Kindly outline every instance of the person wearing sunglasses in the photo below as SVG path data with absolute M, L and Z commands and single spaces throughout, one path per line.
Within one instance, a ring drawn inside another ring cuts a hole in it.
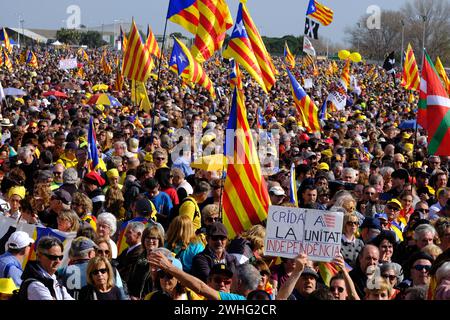
M 384 263 L 380 264 L 380 271 L 381 277 L 382 277 L 388 281 L 393 289 L 390 297 L 389 298 L 390 300 L 394 300 L 400 292 L 400 290 L 396 288 L 397 285 L 402 282 L 403 278 L 403 271 L 400 265 L 396 263 Z
M 64 247 L 62 242 L 57 238 L 48 236 L 44 236 L 39 241 L 36 248 L 37 261 L 29 261 L 26 266 L 22 278 L 23 282 L 19 291 L 19 297 L 24 300 L 74 300 L 65 287 L 58 282 L 55 274 L 61 264 L 64 257 L 63 254 Z
M 403 207 L 401 203 L 398 199 L 394 198 L 387 202 L 384 212 L 386 213 L 388 219 L 388 223 L 385 229 L 395 232 L 396 236 L 396 241 L 399 242 L 403 241 L 403 233 L 405 226 L 400 220 L 399 222 L 400 212 Z
M 357 258 L 359 254 L 364 246 L 364 241 L 356 237 L 358 232 L 359 224 L 358 216 L 354 213 L 348 213 L 344 215 L 342 232 L 341 245 L 341 252 L 344 257 L 345 261 L 352 267 L 356 264 Z
M 228 268 L 225 264 L 217 264 L 212 267 L 207 280 L 207 285 L 215 290 L 229 293 L 231 292 L 231 288 L 233 276 L 233 271 Z
M 420 251 L 413 254 L 407 262 L 406 266 L 408 266 L 404 269 L 405 273 L 405 279 L 398 286 L 401 288 L 405 289 L 409 287 L 425 285 L 427 287 L 430 283 L 431 278 L 430 275 L 431 268 L 434 261 L 433 257 L 423 252 Z
M 96 256 L 89 261 L 86 271 L 87 283 L 81 290 L 79 296 L 79 301 L 94 300 L 125 300 L 121 290 L 115 284 L 113 269 L 111 264 L 107 258 L 102 256 Z

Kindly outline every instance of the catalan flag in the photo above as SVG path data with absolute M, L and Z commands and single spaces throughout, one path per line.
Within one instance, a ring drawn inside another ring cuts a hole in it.
M 314 0 L 310 0 L 306 14 L 313 18 L 317 19 L 322 25 L 326 26 L 330 24 L 333 20 L 333 11 L 329 8 L 325 6 Z
M 295 164 L 293 163 L 291 164 L 290 173 L 290 201 L 288 202 L 295 204 L 295 206 L 298 206 L 297 190 L 297 186 L 295 168 Z
M 340 267 L 333 263 L 327 262 L 319 262 L 319 271 L 320 275 L 324 282 L 327 287 L 329 287 L 331 278 L 337 274 L 341 269 Z M 347 271 L 348 272 L 352 270 L 351 266 L 349 265 L 345 262 L 345 267 Z
M 12 52 L 12 47 L 10 42 L 9 37 L 7 33 L 5 28 L 3 28 L 3 36 L 6 50 L 7 50 L 10 55 Z
M 242 80 L 242 75 L 239 68 L 239 64 L 233 59 L 230 59 L 230 65 L 231 69 L 229 79 L 230 77 L 230 86 L 233 91 L 236 86 L 239 89 L 237 90 L 241 90 L 243 89 Z
M 303 59 L 303 67 L 305 68 L 309 67 L 309 66 L 314 64 L 314 60 L 313 57 L 308 54 L 306 54 L 306 55 Z
M 226 32 L 233 24 L 232 18 L 227 3 L 223 0 L 197 0 L 199 18 L 193 46 L 191 49 L 192 54 L 197 61 L 201 63 L 209 59 L 217 51 L 221 49 L 225 38 Z
M 156 56 L 154 57 L 160 58 L 161 54 L 161 52 L 157 42 L 156 38 L 149 25 L 148 24 L 147 34 L 147 38 L 145 46 L 151 55 Z
M 85 75 L 84 68 L 81 66 L 80 66 L 77 71 L 76 76 L 80 78 L 80 79 L 84 79 Z
M 125 52 L 127 47 L 128 41 L 127 37 L 123 31 L 121 25 L 120 27 L 120 36 L 121 46 L 121 50 Z
M 448 94 L 450 95 L 450 81 L 443 66 L 441 61 L 439 57 L 437 57 L 436 62 L 436 70 L 437 70 L 444 85 Z
M 38 63 L 37 58 L 36 56 L 32 50 L 31 49 L 28 53 L 26 63 L 32 67 L 34 68 L 38 68 Z
M 108 75 L 112 73 L 112 69 L 108 62 L 106 55 L 106 51 L 103 51 L 102 57 L 100 62 L 101 64 L 102 69 L 105 74 Z
M 7 50 L 6 48 L 2 48 L 3 54 L 3 62 L 2 64 L 6 67 L 9 72 L 12 72 L 13 70 L 12 62 L 11 61 L 8 55 Z
M 170 60 L 169 65 L 172 69 L 176 66 L 177 73 L 187 80 L 192 84 L 196 84 L 208 90 L 212 98 L 216 97 L 214 88 L 212 82 L 202 67 L 193 57 L 189 50 L 182 42 L 175 38 L 175 40 Z
M 20 53 L 19 59 L 19 63 L 24 65 L 25 63 L 26 65 L 28 55 L 28 51 L 29 50 L 25 49 Z
M 320 126 L 319 117 L 318 115 L 319 111 L 313 100 L 309 97 L 290 71 L 286 69 L 290 80 L 292 91 L 293 96 L 296 107 L 299 114 L 303 116 L 306 121 L 304 125 L 309 132 L 315 132 L 321 130 Z
M 191 33 L 196 34 L 199 23 L 199 19 L 198 0 L 170 0 L 167 18 L 171 21 L 180 25 Z
M 81 56 L 85 61 L 89 62 L 90 60 L 88 55 L 84 49 L 83 48 L 79 48 L 79 51 L 78 49 L 77 54 Z
M 91 171 L 95 170 L 99 163 L 96 135 L 94 126 L 93 122 L 93 118 L 91 115 L 89 123 L 88 136 L 88 159 L 90 171 Z
M 264 76 L 256 56 L 244 23 L 243 16 L 243 4 L 240 2 L 237 17 L 234 29 L 231 35 L 230 40 L 226 49 L 223 53 L 223 57 L 229 59 L 234 58 L 236 62 L 240 64 L 257 82 L 265 92 L 268 92 L 269 88 L 267 88 L 264 80 Z
M 259 106 L 257 109 L 257 128 L 259 129 L 263 128 L 267 126 L 267 122 L 264 117 L 261 111 L 261 109 Z
M 407 90 L 415 91 L 419 90 L 420 84 L 420 79 L 418 67 L 413 50 L 411 44 L 408 44 L 403 68 L 402 79 L 401 85 Z
M 292 54 L 286 41 L 285 43 L 284 52 L 284 56 L 286 63 L 291 70 L 295 68 L 295 58 Z
M 133 19 L 128 41 L 126 47 L 124 54 L 122 69 L 122 72 L 125 78 L 143 82 L 147 80 L 151 73 L 152 59 L 149 53 L 145 48 L 134 20 Z
M 345 87 L 347 91 L 349 89 L 350 81 L 350 59 L 347 59 L 345 63 L 344 67 L 341 74 L 341 82 Z
M 124 79 L 122 74 L 120 70 L 120 60 L 118 56 L 116 59 L 116 76 L 115 85 L 114 87 L 116 91 L 121 92 L 123 87 Z
M 265 181 L 261 173 L 260 162 L 247 119 L 243 93 L 235 88 L 232 102 L 232 106 L 228 123 L 227 132 L 229 128 L 235 132 L 233 161 L 229 162 L 227 169 L 227 175 L 224 186 L 223 207 L 224 216 L 223 221 L 228 231 L 229 237 L 232 238 L 256 224 L 260 223 L 267 218 L 268 208 L 270 201 Z

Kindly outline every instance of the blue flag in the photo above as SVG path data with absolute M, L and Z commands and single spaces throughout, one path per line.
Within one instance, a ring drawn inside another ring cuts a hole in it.
M 189 60 L 185 53 L 183 51 L 181 47 L 177 42 L 178 41 L 174 41 L 174 44 L 169 64 L 170 66 L 177 65 L 178 76 L 179 75 L 181 75 L 184 70 L 189 66 Z
M 320 120 L 324 120 L 326 119 L 327 105 L 327 101 L 325 98 L 325 101 L 323 103 L 319 112 L 319 118 Z
M 96 135 L 93 122 L 93 118 L 91 115 L 89 123 L 88 138 L 88 160 L 90 160 L 90 167 L 91 171 L 96 169 L 95 168 L 99 165 L 99 160 L 97 146 Z

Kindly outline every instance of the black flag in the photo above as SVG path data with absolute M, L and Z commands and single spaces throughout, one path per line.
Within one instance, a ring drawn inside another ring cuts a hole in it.
M 383 67 L 387 72 L 389 74 L 394 73 L 395 75 L 395 68 L 394 70 L 395 62 L 394 51 L 392 51 L 386 58 L 384 62 Z
M 305 29 L 304 33 L 307 37 L 312 38 L 317 40 L 318 39 L 318 35 L 319 23 L 313 20 L 306 17 L 305 24 Z

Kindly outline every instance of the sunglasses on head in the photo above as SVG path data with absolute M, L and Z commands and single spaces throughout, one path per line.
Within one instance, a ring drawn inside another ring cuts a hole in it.
M 344 288 L 343 287 L 335 286 L 331 286 L 330 289 L 331 292 L 335 292 L 336 290 L 340 293 L 343 293 L 344 292 Z
M 426 270 L 424 271 L 429 272 L 431 270 L 431 266 L 429 265 L 415 265 L 414 268 L 415 270 L 419 271 Z
M 390 280 L 390 281 L 394 281 L 397 277 L 394 275 L 393 275 L 386 274 L 382 275 L 382 277 Z
M 99 275 L 100 273 L 103 274 L 107 273 L 108 269 L 107 271 L 107 268 L 100 268 L 102 269 L 97 269 L 92 271 L 91 274 L 92 275 Z
M 157 274 L 160 279 L 166 279 L 170 280 L 174 277 L 173 276 L 167 273 L 162 270 L 159 270 Z
M 41 253 L 50 260 L 53 261 L 57 261 L 57 260 L 61 261 L 64 257 L 63 255 L 53 255 L 45 253 Z

